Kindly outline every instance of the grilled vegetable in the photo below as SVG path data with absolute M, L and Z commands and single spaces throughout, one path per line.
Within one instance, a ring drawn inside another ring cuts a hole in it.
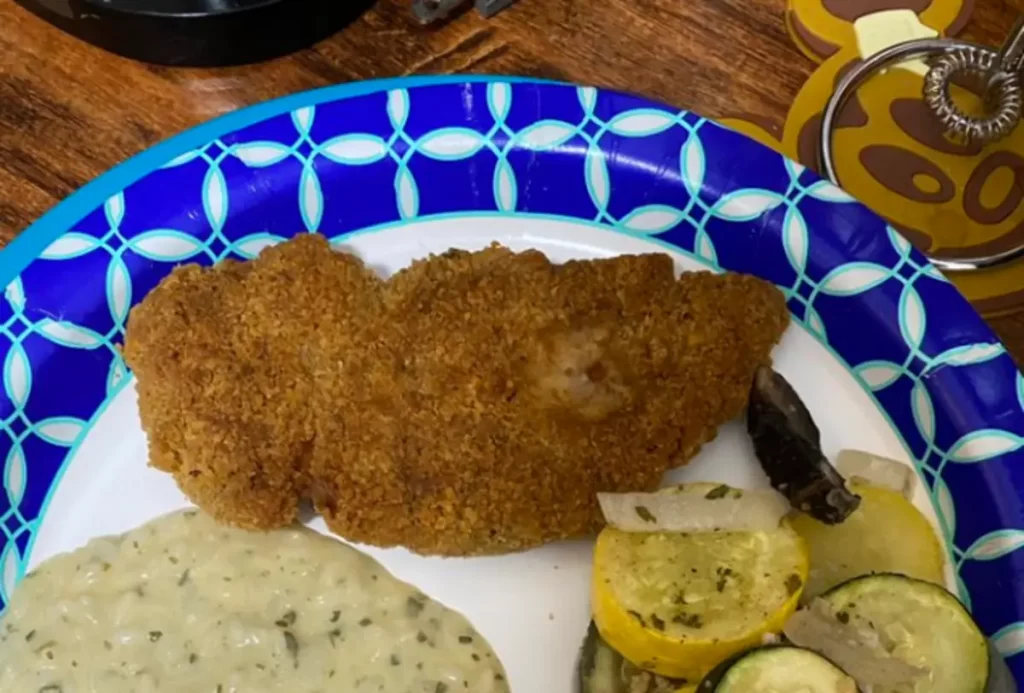
M 879 657 L 900 660 L 906 665 L 922 671 L 913 688 L 895 688 L 875 685 L 873 693 L 893 693 L 911 690 L 917 693 L 1004 693 L 1011 689 L 991 687 L 989 645 L 969 614 L 956 598 L 941 586 L 897 574 L 881 574 L 856 578 L 836 587 L 821 597 L 829 615 L 845 628 L 837 629 L 834 637 L 815 636 L 807 645 L 839 662 L 858 682 L 871 681 L 877 666 L 877 659 L 857 658 L 844 662 L 837 658 L 852 631 L 859 643 L 879 649 Z M 992 685 L 1006 686 L 993 675 Z M 797 637 L 787 625 L 787 636 Z
M 810 553 L 810 568 L 808 584 L 802 598 L 806 601 L 850 579 L 872 573 L 894 572 L 940 584 L 944 582 L 945 562 L 943 550 L 932 525 L 916 507 L 899 493 L 890 489 L 861 483 L 857 477 L 851 477 L 849 487 L 861 497 L 861 505 L 841 524 L 826 525 L 803 513 L 793 513 L 789 520 L 794 529 L 806 540 Z
M 820 434 L 804 404 L 788 382 L 771 368 L 763 367 L 756 372 L 751 392 L 747 421 L 747 427 L 757 456 L 773 487 L 786 496 L 794 507 L 827 524 L 834 524 L 844 521 L 858 506 L 860 498 L 847 490 L 843 479 L 823 455 L 820 446 Z
M 698 686 L 697 693 L 859 693 L 855 681 L 830 661 L 812 651 L 791 646 L 766 646 L 746 652 L 716 668 Z
M 864 484 L 886 488 L 895 491 L 908 500 L 912 498 L 917 481 L 916 474 L 911 466 L 898 461 L 862 451 L 845 449 L 840 451 L 836 458 L 835 469 L 850 482 L 858 481 Z
M 989 662 L 989 675 L 985 693 L 1017 693 L 1018 689 L 1013 675 L 1002 655 L 996 648 L 991 640 L 988 640 Z
M 777 634 L 796 607 L 807 576 L 808 564 L 804 542 L 785 522 L 771 531 L 671 533 L 667 532 L 635 533 L 606 528 L 598 537 L 594 552 L 591 601 L 594 621 L 606 642 L 636 666 L 663 676 L 697 681 L 728 656 L 761 643 L 765 634 Z M 680 493 L 704 496 L 719 486 L 696 483 L 683 486 Z
M 686 492 L 686 486 L 671 487 L 652 493 L 599 493 L 598 498 L 605 520 L 609 526 L 628 532 L 692 532 L 715 531 L 770 531 L 778 528 L 781 521 L 790 510 L 789 503 L 778 493 L 770 489 L 742 490 L 721 484 L 712 487 L 705 494 Z
M 879 645 L 879 640 L 873 631 L 859 623 L 850 623 L 849 619 L 833 612 L 827 602 L 819 599 L 794 614 L 786 624 L 784 631 L 790 642 L 815 650 L 848 672 L 857 676 L 858 684 L 865 690 L 905 691 L 910 692 L 917 690 L 918 682 L 928 674 L 926 669 L 908 663 L 892 655 Z
M 659 676 L 643 670 L 635 666 L 610 647 L 601 637 L 594 623 L 592 621 L 581 649 L 578 670 L 579 693 L 685 693 L 692 690 L 685 680 L 675 680 Z

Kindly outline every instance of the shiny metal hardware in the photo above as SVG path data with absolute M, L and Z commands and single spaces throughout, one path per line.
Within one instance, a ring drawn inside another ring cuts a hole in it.
M 924 92 L 926 102 L 952 136 L 967 141 L 992 142 L 1007 136 L 1020 120 L 1022 103 L 1021 72 L 1024 55 L 1024 15 L 1017 22 L 1007 41 L 998 52 L 974 47 L 960 48 L 936 57 L 926 77 Z M 983 88 L 989 111 L 986 115 L 979 117 L 964 113 L 952 100 L 950 94 L 950 82 L 957 77 L 972 80 Z
M 892 64 L 922 58 L 929 59 L 930 67 L 925 79 L 924 100 L 951 136 L 965 141 L 992 142 L 1008 135 L 1021 120 L 1023 99 L 1021 82 L 1024 77 L 1024 15 L 1017 21 L 1006 42 L 997 50 L 961 40 L 947 39 L 918 39 L 895 45 L 871 56 L 846 74 L 837 86 L 823 113 L 819 144 L 820 170 L 833 183 L 840 185 L 834 159 L 833 138 L 838 117 L 854 92 L 868 78 Z M 970 271 L 1004 264 L 1024 256 L 1024 244 L 1017 247 L 993 254 L 928 259 L 939 269 L 950 271 Z M 981 117 L 964 113 L 950 98 L 950 85 L 954 79 L 972 80 L 983 88 L 989 112 Z
M 465 4 L 468 0 L 413 0 L 413 13 L 421 23 L 427 24 L 442 20 L 455 10 Z M 475 0 L 476 10 L 485 17 L 490 17 L 513 4 L 516 0 Z

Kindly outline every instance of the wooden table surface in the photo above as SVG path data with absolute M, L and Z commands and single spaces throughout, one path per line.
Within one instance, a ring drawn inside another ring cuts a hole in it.
M 464 72 L 518 74 L 592 84 L 636 92 L 713 117 L 746 113 L 781 126 L 792 100 L 814 66 L 792 46 L 783 24 L 784 0 L 523 0 L 490 21 L 468 11 L 442 27 L 423 29 L 410 17 L 409 0 L 383 0 L 348 28 L 313 48 L 273 62 L 229 69 L 186 69 L 149 66 L 113 56 L 60 33 L 8 0 L 0 0 L 0 243 L 10 239 L 64 197 L 105 170 L 162 139 L 227 111 L 293 92 L 347 81 L 412 74 Z M 1024 0 L 978 0 L 966 37 L 991 45 L 1001 42 Z M 1024 313 L 989 320 L 1019 362 L 1024 363 Z

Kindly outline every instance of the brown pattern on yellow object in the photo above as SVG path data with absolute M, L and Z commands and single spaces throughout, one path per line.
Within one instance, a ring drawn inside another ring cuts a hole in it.
M 983 148 L 979 144 L 953 141 L 944 132 L 921 98 L 922 77 L 897 67 L 874 77 L 861 87 L 839 117 L 833 142 L 839 176 L 844 188 L 876 210 L 919 249 L 944 258 L 999 252 L 1024 242 L 1024 157 L 1024 129 L 1019 127 L 1006 141 Z M 962 30 L 974 8 L 973 0 L 857 0 L 789 0 L 784 22 L 796 46 L 814 60 L 824 60 L 795 97 L 781 137 L 756 124 L 729 119 L 729 124 L 815 170 L 818 166 L 821 113 L 838 80 L 861 59 L 852 21 L 874 11 L 900 8 L 917 12 L 921 22 L 948 36 Z M 1024 305 L 1024 260 L 999 267 L 967 273 L 951 273 L 951 278 L 980 311 L 988 315 L 1004 314 Z M 969 112 L 981 108 L 977 85 L 957 79 L 952 88 L 952 97 Z
M 795 155 L 796 159 L 813 170 L 817 170 L 819 165 L 820 146 L 819 145 L 822 115 L 819 111 L 803 124 L 797 136 Z M 863 107 L 857 94 L 852 94 L 838 115 L 836 122 L 836 129 L 860 127 L 867 125 L 868 121 L 868 116 Z M 858 58 L 845 63 L 836 73 L 833 80 L 833 87 L 839 83 L 846 74 L 861 62 Z
M 1018 128 L 1007 140 L 985 147 L 952 141 L 943 132 L 921 99 L 922 76 L 903 69 L 892 69 L 871 79 L 858 91 L 856 104 L 842 113 L 834 137 L 837 168 L 844 188 L 876 210 L 917 247 L 940 257 L 1004 250 L 1024 240 L 1024 195 L 1021 191 L 1024 161 L 1016 151 L 1024 151 L 1024 129 Z M 781 139 L 772 146 L 813 169 L 818 167 L 818 142 L 822 110 L 840 76 L 861 58 L 856 48 L 850 45 L 822 64 L 795 98 Z M 951 278 L 977 307 L 988 314 L 1012 310 L 1024 296 L 1024 261 L 1002 267 L 967 273 L 952 273 Z M 960 84 L 952 86 L 953 97 L 966 107 L 978 107 L 978 96 Z
M 916 98 L 899 98 L 892 101 L 889 108 L 892 119 L 895 124 L 917 142 L 928 148 L 942 153 L 972 156 L 981 152 L 981 145 L 976 142 L 967 143 L 954 141 L 947 136 L 939 121 L 932 115 L 928 106 L 923 100 Z
M 812 170 L 820 169 L 819 162 L 820 150 L 818 133 L 821 131 L 822 115 L 818 113 L 810 117 L 802 126 L 798 134 L 795 150 L 789 155 Z
M 961 256 L 965 251 L 975 254 L 992 254 L 1002 252 L 1019 246 L 1024 239 L 1024 223 L 1014 228 L 1007 234 L 987 242 L 958 248 L 943 248 L 932 252 L 937 258 Z
M 862 104 L 857 94 L 852 94 L 837 119 L 837 128 L 858 127 L 862 127 L 868 124 L 869 117 Z M 837 72 L 834 81 L 834 87 L 838 85 L 848 72 L 856 68 L 862 61 L 858 59 L 847 63 L 840 68 Z
M 912 72 L 896 69 L 874 77 L 858 93 L 871 121 L 863 127 L 837 130 L 834 137 L 839 177 L 845 188 L 890 219 L 933 237 L 932 253 L 948 257 L 1010 247 L 1018 242 L 1024 222 L 1024 198 L 1019 189 L 1023 159 L 1014 151 L 1024 146 L 1024 128 L 1018 128 L 1008 139 L 983 147 L 958 145 L 947 141 L 920 100 L 922 77 Z M 952 86 L 953 97 L 964 103 L 977 103 L 977 97 L 961 87 Z M 868 160 L 861 154 L 865 149 L 885 146 L 889 156 Z M 923 173 L 933 180 L 930 188 L 909 184 L 913 173 Z M 908 168 L 910 159 L 930 161 L 927 166 Z M 792 113 L 797 113 L 800 97 Z
M 1024 195 L 1024 158 L 1015 153 L 1007 151 L 996 151 L 986 157 L 970 176 L 964 192 L 964 208 L 968 215 L 974 220 L 984 224 L 997 224 L 1003 222 L 1019 207 Z M 1013 176 L 1001 200 L 994 206 L 986 205 L 982 199 L 984 187 L 999 170 L 1004 168 L 1009 169 Z M 1019 244 L 1016 240 L 1010 246 Z M 1020 229 L 1019 224 L 1013 232 Z
M 881 11 L 904 9 L 912 11 L 919 16 L 922 23 L 936 30 L 941 35 L 952 36 L 962 30 L 973 12 L 974 0 L 788 0 L 785 18 L 785 23 L 793 41 L 801 51 L 813 60 L 820 62 L 832 57 L 841 50 L 856 45 L 853 23 L 859 18 Z
M 798 14 L 790 9 L 785 12 L 786 26 L 795 45 L 806 55 L 813 60 L 819 61 L 830 57 L 840 50 L 840 46 L 825 40 L 813 33 L 810 28 L 805 25 Z
M 851 23 L 864 16 L 878 12 L 896 9 L 908 9 L 918 14 L 922 13 L 932 4 L 932 0 L 820 0 L 822 5 L 829 13 L 838 18 Z
M 940 203 L 949 201 L 954 197 L 955 191 L 954 183 L 938 166 L 914 152 L 898 147 L 884 144 L 866 146 L 859 151 L 860 162 L 866 171 L 877 181 L 888 189 L 901 195 L 909 200 L 926 203 Z M 920 176 L 936 185 L 935 190 L 928 190 L 917 180 Z
M 944 30 L 939 33 L 945 36 L 958 36 L 967 26 L 974 12 L 975 6 L 975 0 L 964 0 L 961 4 L 959 12 L 946 26 Z

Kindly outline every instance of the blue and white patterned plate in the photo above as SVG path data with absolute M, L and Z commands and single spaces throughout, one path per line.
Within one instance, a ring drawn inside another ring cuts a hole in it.
M 628 95 L 553 83 L 496 78 L 428 78 L 347 85 L 285 98 L 226 116 L 158 145 L 83 188 L 22 234 L 0 257 L 4 301 L 0 302 L 0 353 L 3 365 L 0 520 L 0 601 L 9 595 L 28 566 L 99 533 L 121 531 L 185 501 L 168 478 L 145 467 L 145 441 L 137 419 L 132 379 L 116 351 L 129 310 L 176 264 L 253 256 L 270 243 L 315 229 L 387 271 L 453 245 L 476 249 L 496 239 L 514 248 L 539 247 L 555 260 L 657 250 L 672 252 L 680 267 L 746 271 L 771 279 L 787 294 L 795 323 L 776 352 L 779 368 L 792 379 L 820 420 L 828 451 L 857 446 L 913 462 L 925 483 L 919 500 L 945 536 L 951 555 L 951 582 L 1024 679 L 1024 396 L 1024 376 L 957 290 L 878 217 L 802 167 L 709 120 Z M 578 541 L 509 557 L 457 561 L 417 558 L 403 551 L 371 551 L 395 573 L 468 614 L 505 660 L 515 690 L 567 691 L 576 647 L 585 629 L 589 544 Z M 731 425 L 682 475 L 751 483 L 760 481 L 741 430 Z

